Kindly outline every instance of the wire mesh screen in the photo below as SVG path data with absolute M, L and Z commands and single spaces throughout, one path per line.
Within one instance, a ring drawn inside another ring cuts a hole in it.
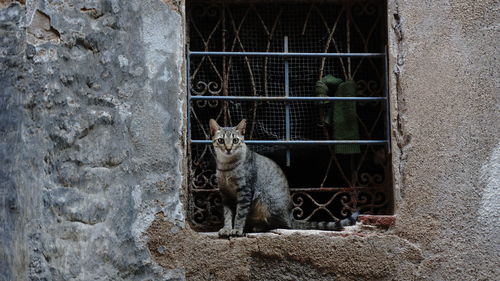
M 345 139 L 334 120 L 341 118 L 339 104 L 349 104 L 349 117 L 357 129 L 350 129 L 350 140 L 387 140 L 387 101 L 382 99 L 350 101 L 328 101 L 306 100 L 287 102 L 280 100 L 250 100 L 228 99 L 224 100 L 194 99 L 190 102 L 189 120 L 191 140 L 209 140 L 208 119 L 213 118 L 225 126 L 234 126 L 242 119 L 248 119 L 246 140 L 267 140 L 272 143 L 249 145 L 250 149 L 269 157 L 279 164 L 287 176 L 291 188 L 295 219 L 331 221 L 343 218 L 355 209 L 360 209 L 362 213 L 385 214 L 392 211 L 392 180 L 387 146 L 382 142 L 378 144 L 359 143 L 327 145 L 279 145 L 271 142 L 280 140 L 317 141 Z M 187 6 L 189 45 L 189 51 L 216 52 L 279 52 L 302 53 L 385 53 L 385 7 L 381 1 L 324 3 L 268 3 L 238 4 L 189 1 Z M 317 93 L 317 82 L 328 76 L 355 83 L 354 97 L 386 97 L 384 56 L 335 57 L 303 56 L 286 57 L 278 56 L 243 56 L 207 55 L 189 56 L 189 92 L 192 97 L 226 96 L 231 97 L 315 97 Z M 217 190 L 214 156 L 211 145 L 192 143 L 190 147 L 190 214 L 192 226 L 199 230 L 215 230 L 222 224 L 222 206 Z

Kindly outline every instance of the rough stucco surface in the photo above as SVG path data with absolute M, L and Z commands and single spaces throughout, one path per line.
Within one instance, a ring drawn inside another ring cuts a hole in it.
M 170 280 L 179 274 L 175 271 L 164 270 L 154 265 L 146 248 L 143 234 L 156 213 L 162 211 L 169 214 L 169 221 L 178 226 L 184 225 L 183 206 L 179 203 L 182 164 L 180 136 L 182 111 L 179 105 L 182 92 L 183 17 L 160 1 L 28 1 L 25 5 L 13 4 L 0 11 L 1 41 L 1 139 L 0 150 L 1 231 L 0 280 L 149 280 Z
M 358 227 L 340 234 L 304 232 L 255 235 L 245 238 L 225 240 L 191 231 L 184 219 L 183 190 L 185 186 L 183 123 L 185 95 L 183 81 L 184 8 L 179 1 L 125 1 L 109 0 L 67 1 L 34 0 L 23 3 L 0 2 L 0 220 L 0 280 L 409 280 L 495 280 L 500 274 L 500 212 L 499 75 L 498 71 L 499 5 L 496 1 L 428 1 L 392 0 L 388 2 L 391 96 L 397 225 L 386 231 Z
M 399 91 L 393 88 L 391 93 L 396 97 L 395 109 L 400 115 L 399 124 L 395 124 L 399 148 L 395 149 L 399 164 L 398 201 L 396 235 L 418 244 L 423 253 L 424 259 L 418 269 L 418 277 L 429 280 L 493 280 L 499 277 L 500 234 L 499 203 L 498 154 L 500 135 L 499 110 L 499 80 L 498 63 L 499 13 L 500 5 L 494 1 L 399 1 L 390 5 L 391 13 L 398 13 L 402 20 L 403 37 L 398 46 L 393 46 L 393 54 L 402 56 L 402 62 L 393 70 L 399 70 Z M 393 42 L 397 42 L 396 33 L 392 33 Z M 409 141 L 404 141 L 402 135 L 410 136 Z

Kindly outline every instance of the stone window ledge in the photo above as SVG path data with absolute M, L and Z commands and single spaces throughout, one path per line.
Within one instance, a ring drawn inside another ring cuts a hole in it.
M 380 234 L 394 225 L 397 217 L 393 215 L 360 215 L 356 224 L 356 225 L 346 227 L 341 231 L 311 230 L 278 229 L 270 230 L 269 232 L 257 233 L 250 233 L 246 234 L 246 238 L 270 237 L 284 235 L 292 235 L 296 234 L 301 235 L 317 235 L 335 237 L 359 236 L 363 237 L 375 234 Z M 200 234 L 210 238 L 218 238 L 218 232 L 200 232 Z
M 361 215 L 357 218 L 362 224 L 366 225 L 370 225 L 383 228 L 388 228 L 394 226 L 396 221 L 396 216 L 394 215 Z

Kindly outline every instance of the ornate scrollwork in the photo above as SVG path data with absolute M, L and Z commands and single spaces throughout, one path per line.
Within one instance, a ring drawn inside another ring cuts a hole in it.
M 204 16 L 214 17 L 218 15 L 220 11 L 220 6 L 218 5 L 197 5 L 189 11 L 193 16 L 200 17 L 206 17 Z
M 359 210 L 363 213 L 377 214 L 380 210 L 384 210 L 389 203 L 388 198 L 383 190 L 368 188 L 359 191 L 355 189 L 344 191 L 322 193 L 324 198 L 329 198 L 326 203 L 320 203 L 312 197 L 309 192 L 292 192 L 292 200 L 293 204 L 292 213 L 295 219 L 308 221 L 312 219 L 321 211 L 323 215 L 327 215 L 330 221 L 337 221 L 348 216 L 355 210 Z M 220 225 L 223 219 L 222 214 L 222 206 L 220 196 L 216 190 L 208 192 L 194 192 L 192 217 L 195 223 L 202 225 Z M 337 209 L 339 216 L 334 215 L 332 210 Z M 311 193 L 313 193 L 319 189 L 312 188 Z
M 346 217 L 348 216 L 355 210 L 357 201 L 356 195 L 351 192 L 347 192 L 341 196 L 340 200 L 341 206 L 340 213 L 342 217 Z
M 380 82 L 376 80 L 359 80 L 357 81 L 358 89 L 358 95 L 362 96 L 371 97 L 376 97 L 381 96 L 383 89 L 383 88 Z
M 191 85 L 191 94 L 202 96 L 203 95 L 208 91 L 208 84 L 202 81 L 197 81 L 199 82 L 194 83 L 194 85 Z
M 294 207 L 293 206 L 292 213 L 296 219 L 303 219 L 304 213 L 302 207 L 304 203 L 304 199 L 302 197 L 298 196 L 292 196 L 292 199 Z
M 209 160 L 200 159 L 200 160 L 191 162 L 191 188 L 196 189 L 217 189 L 217 180 L 215 170 L 209 162 Z
M 197 193 L 193 194 L 192 205 L 192 214 L 193 222 L 197 224 L 204 225 L 220 225 L 222 222 L 222 205 L 220 195 L 216 192 L 204 192 L 202 193 Z
M 384 177 L 382 174 L 374 173 L 376 174 L 365 173 L 361 173 L 358 178 L 358 184 L 361 186 L 375 186 L 380 185 L 384 183 Z
M 216 96 L 220 95 L 222 88 L 218 82 L 212 81 L 207 83 L 203 81 L 197 81 L 191 88 L 191 93 L 196 96 L 202 96 L 207 94 L 208 93 L 209 95 Z M 219 104 L 218 101 L 208 100 L 197 100 L 195 105 L 199 108 L 203 108 L 207 106 L 207 105 L 212 108 L 216 108 Z
M 292 192 L 292 197 L 293 207 L 292 212 L 295 218 L 299 220 L 309 220 L 320 211 L 324 214 L 328 214 L 328 221 L 337 221 L 344 217 L 348 216 L 354 209 L 354 201 L 352 196 L 349 191 L 340 191 L 336 192 L 322 193 L 322 195 L 327 195 L 329 197 L 321 196 L 325 198 L 330 198 L 324 203 L 320 203 L 316 200 L 307 192 Z M 340 207 L 340 217 L 334 215 L 332 210 Z M 340 206 L 332 203 L 337 201 L 338 198 L 340 202 Z M 311 188 L 311 193 L 318 190 L 318 189 Z
M 194 175 L 193 180 L 192 178 L 191 184 L 192 188 L 197 189 L 210 189 L 217 188 L 216 178 L 215 174 L 213 170 L 204 170 L 206 171 L 202 171 L 199 173 Z
M 379 210 L 383 210 L 387 207 L 389 203 L 388 198 L 382 190 L 378 190 L 374 189 L 376 190 L 366 191 L 360 192 L 358 198 L 358 202 L 362 213 L 366 213 L 375 214 L 379 213 Z
M 377 8 L 375 5 L 368 3 L 363 3 L 361 4 L 357 4 L 353 5 L 352 9 L 352 13 L 355 15 L 360 15 L 364 16 L 368 15 L 372 15 L 376 13 L 378 9 Z

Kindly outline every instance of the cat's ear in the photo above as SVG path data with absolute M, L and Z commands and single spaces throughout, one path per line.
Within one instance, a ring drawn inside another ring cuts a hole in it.
M 214 119 L 210 119 L 209 122 L 210 132 L 211 136 L 214 136 L 216 132 L 216 131 L 220 130 L 220 126 L 218 124 Z
M 246 119 L 242 119 L 244 120 L 241 120 L 239 124 L 234 128 L 239 131 L 241 131 L 239 132 L 243 135 L 245 135 L 246 123 Z

